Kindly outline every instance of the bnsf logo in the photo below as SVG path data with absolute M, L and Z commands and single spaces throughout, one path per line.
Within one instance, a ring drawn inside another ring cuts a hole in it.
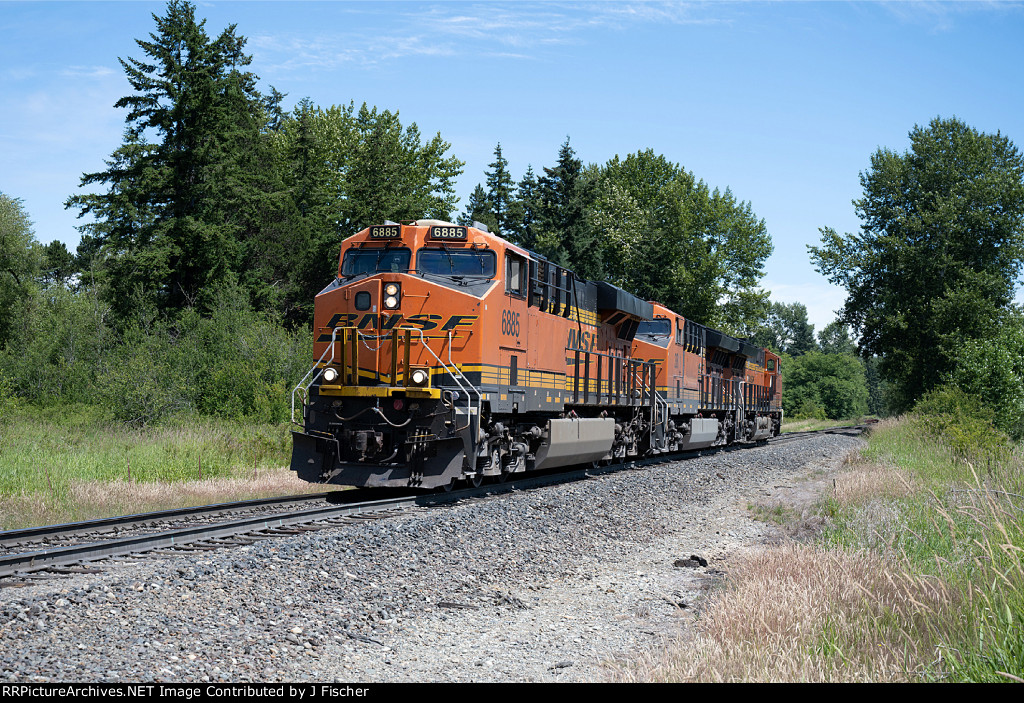
M 585 351 L 593 351 L 596 347 L 598 336 L 597 332 L 584 331 L 582 332 L 577 329 L 570 329 L 566 346 L 567 349 Z
M 407 318 L 401 314 L 391 315 L 380 315 L 372 313 L 368 313 L 362 316 L 354 313 L 340 313 L 334 315 L 328 322 L 326 326 L 327 330 L 318 337 L 317 341 L 331 341 L 331 329 L 339 327 L 355 327 L 361 330 L 375 330 L 390 331 L 397 328 L 406 328 L 410 327 L 425 331 L 437 329 L 444 316 L 431 314 L 421 314 L 413 315 Z M 478 316 L 474 315 L 451 315 L 440 328 L 442 331 L 455 330 L 471 327 Z

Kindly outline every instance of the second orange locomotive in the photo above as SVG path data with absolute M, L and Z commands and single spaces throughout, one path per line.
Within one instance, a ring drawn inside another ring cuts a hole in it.
M 302 430 L 294 432 L 293 468 L 304 481 L 345 485 L 443 487 L 539 469 L 765 439 L 778 431 L 781 420 L 778 356 L 686 320 L 660 305 L 648 303 L 610 284 L 583 280 L 570 271 L 478 227 L 465 227 L 431 219 L 404 225 L 393 223 L 370 227 L 343 242 L 337 278 L 315 298 L 315 364 L 294 395 L 302 409 Z

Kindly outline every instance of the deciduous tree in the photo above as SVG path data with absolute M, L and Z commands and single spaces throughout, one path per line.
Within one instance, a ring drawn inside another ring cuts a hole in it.
M 889 382 L 895 409 L 904 410 L 951 371 L 957 349 L 970 340 L 987 338 L 996 328 L 1001 314 L 1011 302 L 1024 259 L 1024 159 L 1011 141 L 1003 135 L 982 133 L 957 119 L 936 119 L 926 127 L 916 126 L 910 133 L 910 149 L 901 154 L 883 147 L 872 156 L 870 169 L 860 174 L 864 195 L 853 203 L 862 222 L 859 233 L 839 236 L 832 228 L 822 228 L 822 246 L 810 248 L 812 260 L 831 281 L 846 288 L 849 294 L 840 317 L 857 331 L 862 354 L 881 356 L 880 374 Z
M 758 288 L 764 263 L 773 248 L 764 221 L 755 216 L 749 203 L 738 201 L 729 190 L 712 189 L 688 171 L 649 150 L 610 160 L 596 172 L 597 194 L 588 216 L 592 227 L 603 236 L 603 259 L 614 282 L 644 298 L 658 300 L 688 317 L 738 333 L 752 329 L 766 314 L 768 294 Z
M 814 416 L 819 408 L 829 419 L 845 419 L 859 416 L 867 412 L 868 393 L 863 365 L 859 359 L 851 355 L 841 354 L 824 354 L 814 351 L 799 357 L 788 359 L 783 363 L 784 383 L 783 406 L 796 417 L 805 416 Z
M 822 353 L 833 354 L 844 353 L 853 355 L 856 351 L 856 346 L 850 337 L 848 325 L 837 320 L 824 327 L 818 335 L 818 344 Z
M 12 336 L 19 322 L 24 322 L 26 304 L 31 293 L 34 279 L 41 265 L 42 253 L 34 235 L 31 222 L 21 200 L 0 193 L 0 350 Z

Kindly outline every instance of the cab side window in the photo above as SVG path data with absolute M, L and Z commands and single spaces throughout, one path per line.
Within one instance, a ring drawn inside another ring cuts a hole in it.
M 505 274 L 506 292 L 518 296 L 525 296 L 524 274 L 526 267 L 524 258 L 506 251 L 506 269 Z

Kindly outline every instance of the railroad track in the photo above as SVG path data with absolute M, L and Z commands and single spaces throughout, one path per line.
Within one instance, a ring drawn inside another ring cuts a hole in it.
M 10 531 L 0 533 L 0 587 L 27 585 L 37 579 L 97 570 L 92 563 L 113 558 L 177 555 L 250 544 L 260 540 L 393 516 L 414 508 L 425 508 L 490 495 L 585 479 L 590 477 L 708 454 L 706 450 L 644 458 L 606 466 L 581 467 L 574 470 L 544 472 L 502 483 L 454 490 L 446 493 L 388 493 L 386 498 L 364 499 L 380 491 L 364 489 L 221 504 Z M 799 441 L 819 434 L 860 433 L 864 425 L 787 434 L 771 439 L 771 444 Z M 220 519 L 231 513 L 247 513 L 240 518 Z
M 783 444 L 788 442 L 799 441 L 816 435 L 825 434 L 838 434 L 855 435 L 863 433 L 869 425 L 863 424 L 864 425 L 846 426 L 839 426 L 811 431 L 796 432 L 784 433 L 773 438 L 769 442 L 774 445 Z
M 177 524 L 183 526 L 191 523 L 210 522 L 226 514 L 246 512 L 258 513 L 285 507 L 324 502 L 330 493 L 315 493 L 190 507 L 133 515 L 111 517 L 73 523 L 35 527 L 0 532 L 0 555 L 36 543 L 48 548 L 62 544 L 93 539 L 126 531 L 136 531 L 161 526 L 172 528 Z

